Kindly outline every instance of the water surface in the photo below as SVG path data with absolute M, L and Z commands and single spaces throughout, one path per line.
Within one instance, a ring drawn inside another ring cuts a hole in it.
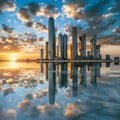
M 13 62 L 9 63 L 0 63 L 0 120 L 45 120 L 49 119 L 54 120 L 71 120 L 73 119 L 78 120 L 82 119 L 83 120 L 108 120 L 106 119 L 113 120 L 119 120 L 120 118 L 120 65 L 114 65 L 113 62 L 109 68 L 107 64 L 98 64 L 96 63 L 88 65 L 84 64 L 78 64 L 74 63 L 72 64 L 68 63 L 56 64 L 51 63 L 47 64 L 31 63 L 17 63 Z

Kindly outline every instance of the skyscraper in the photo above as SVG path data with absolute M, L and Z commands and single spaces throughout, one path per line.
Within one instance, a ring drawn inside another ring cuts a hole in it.
M 84 33 L 84 35 L 79 37 L 80 42 L 81 46 L 80 53 L 81 51 L 81 57 L 86 57 L 86 35 Z
M 55 28 L 54 21 L 53 17 L 51 17 L 49 18 L 48 27 L 48 33 L 49 47 L 49 53 L 48 51 L 49 55 L 49 59 L 55 59 L 56 55 L 56 48 L 55 35 Z
M 94 59 L 95 56 L 96 48 L 96 35 L 93 35 L 93 36 L 90 42 L 91 42 L 91 55 Z
M 63 39 L 63 34 L 59 33 L 58 38 L 58 51 L 59 49 L 58 54 L 59 52 L 58 57 L 62 59 L 63 59 L 64 55 L 63 56 L 64 52 L 64 47 L 63 49 L 64 45 L 63 47 L 64 42 Z
M 73 48 L 72 55 L 72 59 L 76 59 L 77 55 L 78 55 L 77 48 L 77 27 L 73 27 L 72 30 L 72 38 Z
M 96 59 L 100 59 L 100 45 L 96 45 L 95 57 Z
M 40 49 L 40 59 L 43 60 L 43 49 Z
M 64 33 L 63 40 L 64 51 L 64 55 L 63 59 L 67 59 L 67 35 L 65 34 Z
M 46 59 L 48 59 L 48 40 L 46 43 Z

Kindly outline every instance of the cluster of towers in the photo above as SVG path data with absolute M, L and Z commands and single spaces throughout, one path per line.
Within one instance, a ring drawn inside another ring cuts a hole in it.
M 60 33 L 58 36 L 58 46 L 56 47 L 55 33 L 55 29 L 54 20 L 51 16 L 49 19 L 49 21 L 48 26 L 49 24 L 48 31 L 48 38 L 49 42 L 48 47 L 48 57 L 50 60 L 59 59 L 63 59 L 61 60 L 66 59 L 67 59 L 67 36 L 65 33 L 64 35 Z
M 46 59 L 52 60 L 56 60 L 56 59 L 61 60 L 65 60 L 69 59 L 67 58 L 68 54 L 68 50 L 67 35 L 65 34 L 61 34 L 61 32 L 58 36 L 58 40 L 56 43 L 55 27 L 54 19 L 51 17 L 49 18 L 48 27 L 48 42 L 46 42 Z M 85 34 L 79 37 L 80 49 L 78 50 L 77 27 L 73 27 L 72 30 L 72 43 L 71 54 L 72 52 L 71 57 L 71 59 L 76 60 L 85 59 L 83 60 L 90 59 L 88 60 L 93 59 L 101 59 L 100 50 L 100 45 L 96 45 L 96 36 L 94 35 L 90 41 L 90 51 L 87 51 L 86 48 L 86 36 Z M 43 50 L 41 50 L 41 57 L 43 60 Z M 81 54 L 79 55 L 78 56 L 78 51 Z M 59 45 L 56 45 L 57 44 Z
M 80 46 L 79 53 L 80 51 L 80 56 L 78 56 L 78 47 L 77 42 L 78 44 L 77 39 L 77 27 L 73 27 L 72 30 L 72 39 L 73 45 L 73 49 L 72 53 L 73 51 L 72 55 L 73 59 L 101 59 L 100 50 L 100 45 L 96 45 L 96 36 L 94 35 L 90 41 L 90 51 L 86 51 L 86 36 L 84 33 L 83 35 L 79 37 Z M 87 56 L 86 54 L 87 52 Z

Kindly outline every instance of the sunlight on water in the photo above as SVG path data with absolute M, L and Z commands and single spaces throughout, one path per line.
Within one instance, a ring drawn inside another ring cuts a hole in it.
M 21 63 L 13 61 L 11 62 L 1 62 L 0 65 L 0 69 L 22 69 L 20 68 L 24 69 L 24 68 L 28 69 L 32 68 L 33 69 L 34 68 L 35 69 L 40 67 L 40 65 L 36 63 Z

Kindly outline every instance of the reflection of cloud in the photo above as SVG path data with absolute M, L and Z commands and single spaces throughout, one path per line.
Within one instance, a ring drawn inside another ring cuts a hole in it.
M 29 110 L 32 104 L 32 102 L 28 100 L 24 100 L 20 102 L 17 107 L 22 111 L 25 112 L 23 111 Z
M 8 88 L 4 90 L 4 96 L 6 96 L 10 94 L 11 93 L 13 93 L 13 88 Z
M 32 100 L 33 99 L 33 95 L 31 94 L 27 94 L 25 97 L 25 99 Z
M 59 104 L 55 103 L 54 105 L 49 105 L 51 104 L 45 105 L 38 105 L 37 107 L 38 111 L 39 109 L 41 113 L 45 113 L 49 115 L 50 115 L 54 114 L 53 115 L 57 112 L 58 108 L 59 110 L 60 108 Z
M 43 98 L 48 92 L 48 90 L 40 90 L 36 92 L 33 94 L 33 95 L 35 99 L 39 98 Z
M 12 109 L 6 110 L 8 111 L 2 110 L 0 108 L 0 120 L 15 120 L 16 118 L 16 111 Z
M 77 116 L 81 113 L 80 106 L 77 102 L 73 104 L 68 104 L 65 110 L 64 114 L 65 116 L 69 116 L 73 117 Z

